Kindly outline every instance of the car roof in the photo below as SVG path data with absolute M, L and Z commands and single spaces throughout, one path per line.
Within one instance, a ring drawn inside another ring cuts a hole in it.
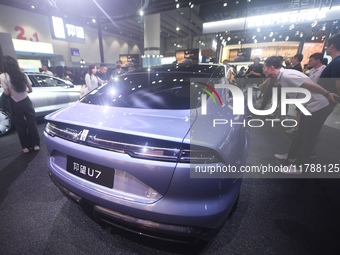
M 203 74 L 204 73 L 210 74 L 215 72 L 217 69 L 222 70 L 219 68 L 224 67 L 223 65 L 213 64 L 201 64 L 203 63 L 195 64 L 186 64 L 183 63 L 179 64 L 170 64 L 158 66 L 141 68 L 127 73 L 127 74 L 145 72 L 183 72 L 194 73 L 198 72 Z

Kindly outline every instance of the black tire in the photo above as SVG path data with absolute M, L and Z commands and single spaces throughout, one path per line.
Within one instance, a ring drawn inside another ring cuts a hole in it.
M 6 135 L 7 134 L 11 131 L 13 127 L 13 123 L 9 113 L 5 111 L 2 109 L 0 109 L 0 136 Z

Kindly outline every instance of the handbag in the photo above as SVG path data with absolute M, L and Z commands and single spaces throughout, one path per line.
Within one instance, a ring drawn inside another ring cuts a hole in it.
M 80 93 L 80 98 L 81 98 L 86 95 L 89 91 L 87 85 L 85 84 L 81 86 Z

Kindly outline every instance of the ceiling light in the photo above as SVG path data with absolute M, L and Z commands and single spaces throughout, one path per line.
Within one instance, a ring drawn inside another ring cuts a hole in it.
M 223 5 L 224 7 L 228 7 L 226 6 L 229 4 L 225 3 Z
M 179 31 L 181 29 L 178 27 L 176 27 L 176 31 Z
M 176 8 L 179 8 L 181 6 L 178 4 L 176 4 Z
M 31 5 L 31 9 L 35 9 L 35 6 L 33 5 Z
M 92 19 L 92 23 L 96 23 L 96 19 Z
M 235 4 L 239 4 L 239 1 L 236 1 Z
M 140 10 L 139 15 L 141 16 L 145 15 L 144 14 L 143 10 Z

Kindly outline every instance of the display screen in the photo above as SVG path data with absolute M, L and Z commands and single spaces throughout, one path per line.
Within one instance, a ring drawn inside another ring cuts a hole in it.
M 52 16 L 51 18 L 52 32 L 52 36 L 55 40 L 56 39 L 64 40 L 72 42 L 85 43 L 85 32 L 83 27 L 75 25 L 65 21 L 61 18 L 60 17 Z

